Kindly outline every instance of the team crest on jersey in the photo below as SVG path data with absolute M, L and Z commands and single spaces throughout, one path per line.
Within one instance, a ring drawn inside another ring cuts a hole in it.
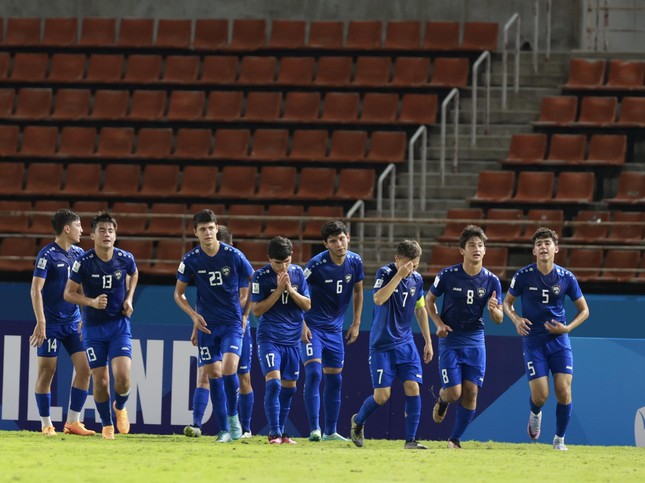
M 346 283 L 349 283 L 352 279 L 352 275 L 350 274 L 346 274 L 344 278 Z
M 227 266 L 225 266 L 221 269 L 221 273 L 225 276 L 229 276 L 231 273 L 231 268 Z
M 121 280 L 122 276 L 122 272 L 119 270 L 117 270 L 114 274 L 115 279 L 117 280 Z
M 47 259 L 43 257 L 38 260 L 37 268 L 40 269 L 45 269 L 47 263 Z
M 552 290 L 555 295 L 559 295 L 560 291 L 561 291 L 561 287 L 558 285 L 554 285 L 552 288 Z
M 485 297 L 486 291 L 485 289 L 480 287 L 480 288 L 477 289 L 477 295 L 481 298 Z

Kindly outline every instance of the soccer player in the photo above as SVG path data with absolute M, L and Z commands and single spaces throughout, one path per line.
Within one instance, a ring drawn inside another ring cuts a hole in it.
M 248 289 L 240 294 L 240 305 L 246 308 L 243 314 L 243 320 L 244 332 L 241 355 L 237 371 L 240 386 L 239 397 L 239 416 L 242 428 L 241 439 L 247 439 L 252 437 L 251 427 L 250 423 L 254 401 L 254 396 L 250 376 L 252 352 L 252 339 L 248 322 L 248 314 L 251 304 L 247 304 L 248 294 Z M 197 386 L 193 395 L 193 424 L 184 428 L 184 434 L 189 437 L 201 437 L 201 426 L 210 393 L 210 385 L 208 376 L 203 369 L 202 361 L 200 359 L 198 366 Z M 233 236 L 225 225 L 218 225 L 217 237 L 219 241 L 232 246 Z M 198 346 L 198 330 L 193 326 L 191 341 L 194 346 Z
M 73 266 L 64 293 L 65 301 L 87 307 L 84 312 L 85 318 L 82 329 L 83 343 L 92 374 L 94 400 L 102 423 L 102 437 L 109 440 L 115 439 L 112 415 L 110 408 L 110 398 L 108 361 L 110 361 L 114 380 L 115 401 L 113 405 L 118 430 L 122 434 L 129 434 L 130 424 L 125 406 L 129 395 L 132 350 L 130 320 L 133 310 L 133 298 L 138 280 L 138 271 L 133 255 L 114 246 L 118 226 L 116 220 L 108 213 L 102 212 L 91 221 L 91 237 L 94 242 L 94 248 L 85 253 Z M 78 293 L 81 284 L 84 295 Z
M 353 322 L 348 330 L 345 339 L 349 345 L 355 341 L 359 333 L 363 301 L 363 284 L 364 274 L 362 261 L 359 255 L 348 250 L 350 238 L 346 225 L 340 221 L 330 221 L 322 224 L 321 231 L 323 243 L 326 249 L 311 259 L 306 266 L 304 271 L 311 294 L 311 310 L 305 314 L 305 322 L 300 352 L 305 368 L 304 398 L 310 426 L 309 441 L 321 441 L 321 433 L 319 422 L 320 402 L 320 382 L 324 379 L 323 401 L 325 416 L 325 429 L 322 440 L 335 440 L 348 441 L 336 432 L 341 400 L 342 370 L 344 362 L 343 326 L 345 311 L 353 299 Z
M 428 293 L 426 306 L 430 317 L 436 326 L 439 339 L 439 369 L 442 382 L 442 388 L 433 410 L 433 418 L 436 423 L 440 423 L 444 420 L 448 405 L 461 399 L 461 403 L 457 408 L 453 430 L 448 442 L 448 447 L 452 449 L 461 449 L 460 439 L 475 415 L 478 392 L 484 381 L 486 362 L 483 313 L 487 308 L 494 323 L 500 324 L 503 319 L 501 292 L 501 285 L 498 277 L 483 266 L 487 237 L 479 226 L 467 225 L 459 237 L 459 250 L 464 259 L 462 263 L 443 269 L 436 277 Z M 441 315 L 437 312 L 436 301 L 443 295 Z
M 90 369 L 84 351 L 79 331 L 81 322 L 79 307 L 64 301 L 62 295 L 67 282 L 72 264 L 82 256 L 84 251 L 75 244 L 80 242 L 82 228 L 79 214 L 67 209 L 61 209 L 56 212 L 51 220 L 55 234 L 55 240 L 39 251 L 30 289 L 33 310 L 36 317 L 36 325 L 30 339 L 31 346 L 37 347 L 38 369 L 35 391 L 35 396 L 41 421 L 41 431 L 46 436 L 55 436 L 56 432 L 50 417 L 51 399 L 51 385 L 57 366 L 58 350 L 62 343 L 74 364 L 75 374 L 72 382 L 70 404 L 63 433 L 85 436 L 95 435 L 94 431 L 88 430 L 80 421 L 80 414 L 87 398 L 90 379 Z
M 411 327 L 412 318 L 415 314 L 425 341 L 423 360 L 426 364 L 432 360 L 433 352 L 425 303 L 422 277 L 416 270 L 419 264 L 422 251 L 418 243 L 412 240 L 404 240 L 398 244 L 394 262 L 380 268 L 376 275 L 373 298 L 375 306 L 370 337 L 370 369 L 374 393 L 365 399 L 358 413 L 351 417 L 351 439 L 357 447 L 364 447 L 364 425 L 368 417 L 388 401 L 391 393 L 391 385 L 396 375 L 403 383 L 406 400 L 405 411 L 406 440 L 404 449 L 428 449 L 415 440 L 421 412 L 421 401 L 419 385 L 422 381 L 422 369 L 420 357 L 414 342 Z
M 191 319 L 198 332 L 198 359 L 209 378 L 210 394 L 214 412 L 220 428 L 216 441 L 224 443 L 239 439 L 242 435 L 237 406 L 238 402 L 239 382 L 237 371 L 242 346 L 243 328 L 241 303 L 248 298 L 248 281 L 254 271 L 247 259 L 238 249 L 217 240 L 218 225 L 215 214 L 206 208 L 193 216 L 194 232 L 200 245 L 185 254 L 178 268 L 174 299 L 177 304 Z M 185 295 L 186 289 L 192 278 L 195 282 L 197 293 L 195 310 L 191 307 Z
M 573 357 L 568 333 L 584 322 L 589 317 L 589 309 L 575 276 L 569 271 L 554 263 L 555 254 L 559 251 L 557 232 L 547 228 L 538 228 L 532 238 L 533 247 L 532 252 L 537 261 L 516 272 L 503 302 L 504 311 L 514 324 L 518 333 L 522 338 L 523 352 L 530 389 L 529 405 L 530 409 L 527 431 L 530 438 L 536 440 L 540 437 L 542 409 L 549 395 L 548 376 L 550 371 L 553 377 L 557 403 L 556 410 L 556 426 L 553 448 L 557 450 L 567 450 L 564 439 L 572 410 L 571 388 L 573 372 Z M 564 308 L 565 295 L 573 302 L 577 310 L 575 317 L 568 324 Z M 514 310 L 514 303 L 517 297 L 521 297 L 522 316 Z
M 308 287 L 303 270 L 298 266 L 291 263 L 293 250 L 291 241 L 286 238 L 278 236 L 273 238 L 268 244 L 267 251 L 270 263 L 253 273 L 252 294 L 252 309 L 255 316 L 259 317 L 257 333 L 258 357 L 266 384 L 264 404 L 266 416 L 270 429 L 268 439 L 270 444 L 297 444 L 285 431 L 285 423 L 289 413 L 292 399 L 296 391 L 296 385 L 299 374 L 299 345 L 302 335 L 304 313 L 312 307 Z

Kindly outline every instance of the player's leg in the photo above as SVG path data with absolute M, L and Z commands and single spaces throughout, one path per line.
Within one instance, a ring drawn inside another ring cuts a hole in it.
M 93 396 L 97 412 L 101 420 L 102 428 L 102 435 L 103 439 L 114 440 L 114 428 L 110 403 L 110 394 L 109 390 L 110 380 L 108 365 L 108 357 L 109 343 L 105 340 L 104 331 L 104 327 L 100 326 L 96 327 L 89 327 L 85 323 L 82 330 L 83 338 L 83 345 L 92 376 Z
M 404 449 L 427 449 L 427 447 L 421 444 L 416 441 L 416 435 L 420 419 L 421 411 L 421 400 L 419 386 L 422 382 L 422 371 L 421 360 L 417 349 L 413 341 L 398 347 L 393 351 L 395 359 L 397 377 L 403 381 L 405 396 L 405 415 L 406 441 L 404 445 Z
M 549 368 L 547 358 L 545 354 L 545 349 L 542 343 L 531 343 L 523 340 L 523 355 L 528 378 L 530 391 L 529 404 L 530 409 L 529 418 L 527 425 L 527 433 L 531 439 L 538 440 L 541 431 L 542 407 L 548 398 L 549 394 L 548 378 Z
M 191 425 L 184 427 L 184 434 L 189 437 L 197 437 L 201 436 L 203 418 L 207 407 L 210 394 L 210 388 L 208 376 L 203 367 L 198 360 L 197 371 L 197 377 L 196 386 L 193 395 L 193 422 Z
M 229 430 L 230 430 L 228 422 L 226 406 L 226 396 L 222 374 L 222 368 L 221 357 L 218 353 L 213 356 L 216 346 L 208 346 L 206 347 L 200 347 L 200 357 L 204 363 L 204 370 L 208 378 L 210 391 L 210 396 L 213 409 L 213 414 L 218 424 L 219 430 L 216 440 L 218 442 L 228 442 L 232 441 Z
M 56 434 L 51 418 L 50 409 L 51 411 L 51 384 L 56 371 L 57 363 L 57 356 L 38 356 L 38 366 L 36 383 L 35 388 L 35 397 L 41 421 L 41 430 L 44 436 L 55 436 Z M 48 344 L 49 339 L 45 339 L 44 343 L 38 349 L 39 354 L 42 347 Z
M 67 434 L 73 434 L 83 436 L 90 436 L 95 435 L 95 431 L 86 429 L 84 425 L 80 420 L 80 415 L 86 401 L 88 392 L 91 375 L 85 352 L 82 350 L 74 352 L 70 355 L 75 371 L 75 375 L 71 386 L 70 403 L 66 422 L 64 426 L 64 432 Z
M 300 359 L 298 346 L 283 346 L 280 370 L 281 378 L 281 387 L 279 399 L 280 407 L 279 423 L 282 436 L 282 444 L 296 444 L 296 442 L 289 437 L 285 429 L 287 419 L 290 412 L 292 399 L 296 392 L 296 386 L 299 375 Z
M 222 369 L 224 389 L 226 396 L 226 408 L 229 431 L 233 440 L 239 439 L 242 435 L 242 429 L 238 414 L 239 390 L 240 389 L 239 378 L 237 374 L 237 370 L 239 363 L 239 354 L 232 352 L 224 352 L 222 362 Z M 238 337 L 237 350 L 240 350 L 241 344 L 241 338 Z
M 130 424 L 126 407 L 125 406 L 130 394 L 131 374 L 132 344 L 129 319 L 123 318 L 114 324 L 114 328 L 109 341 L 109 353 L 114 381 L 115 400 L 113 404 L 113 408 L 115 412 L 117 428 L 121 434 L 128 434 L 130 430 Z
M 252 437 L 251 426 L 251 419 L 254 402 L 254 394 L 251 382 L 250 374 L 252 363 L 252 349 L 253 343 L 248 324 L 247 329 L 243 338 L 242 345 L 242 351 L 237 371 L 240 385 L 239 406 L 239 414 L 242 427 L 242 434 L 241 438 L 245 439 Z
M 322 379 L 322 341 L 319 332 L 314 329 L 310 329 L 312 334 L 310 343 L 301 342 L 300 347 L 300 356 L 304 365 L 305 371 L 305 382 L 303 392 L 305 407 L 308 419 L 310 432 L 309 441 L 320 441 L 321 437 L 321 430 L 319 421 L 320 415 L 320 386 Z
M 432 415 L 435 423 L 441 423 L 445 418 L 449 404 L 456 402 L 462 396 L 462 381 L 461 366 L 459 362 L 457 349 L 439 348 L 439 369 L 442 386 L 434 406 Z
M 323 346 L 323 378 L 324 382 L 323 399 L 323 403 L 325 418 L 325 428 L 323 440 L 335 440 L 346 441 L 346 438 L 337 433 L 337 425 L 340 409 L 341 401 L 342 379 L 342 371 L 344 363 L 344 342 L 342 332 L 337 333 L 325 334 Z
M 554 449 L 563 450 L 567 449 L 564 443 L 564 439 L 571 416 L 572 412 L 572 395 L 571 390 L 573 374 L 573 359 L 570 347 L 552 354 L 549 358 L 549 363 L 554 379 L 554 389 L 557 402 L 556 409 L 556 429 L 553 444 Z
M 269 433 L 268 438 L 270 444 L 282 444 L 282 436 L 279 422 L 280 408 L 281 376 L 280 372 L 281 358 L 281 353 L 275 344 L 269 343 L 258 343 L 258 358 L 265 380 L 265 392 L 264 405 L 267 421 L 269 425 Z

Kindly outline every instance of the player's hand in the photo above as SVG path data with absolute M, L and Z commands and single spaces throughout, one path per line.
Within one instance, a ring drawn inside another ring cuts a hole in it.
M 211 334 L 211 331 L 207 328 L 207 324 L 204 318 L 199 314 L 195 314 L 192 318 L 195 330 L 198 330 L 207 334 Z
M 192 331 L 191 335 L 190 340 L 193 346 L 197 347 L 198 345 L 198 337 L 197 330 L 194 325 Z
M 500 303 L 499 305 L 496 295 L 496 291 L 493 291 L 491 297 L 488 302 L 488 308 L 489 312 L 491 312 L 497 309 L 502 309 L 502 307 Z
M 569 332 L 569 328 L 565 325 L 558 321 L 552 319 L 551 321 L 547 321 L 544 326 L 549 333 L 556 335 L 564 334 Z
M 424 362 L 427 364 L 431 362 L 433 358 L 434 353 L 433 352 L 432 344 L 431 343 L 427 343 L 424 347 Z
M 123 308 L 122 312 L 126 317 L 130 317 L 132 314 L 134 309 L 133 308 L 131 301 L 126 299 L 123 304 Z
M 532 323 L 527 319 L 525 318 L 518 318 L 516 324 L 515 322 L 517 333 L 522 336 L 526 336 L 530 332 Z
M 303 322 L 301 337 L 301 342 L 307 343 L 311 343 L 312 335 L 312 334 L 306 323 Z
M 29 340 L 31 347 L 40 347 L 44 341 L 46 337 L 46 325 L 37 323 L 31 336 Z
M 414 265 L 412 261 L 408 261 L 408 262 L 400 266 L 397 272 L 397 274 L 402 277 L 400 278 L 405 278 L 409 276 L 413 271 Z
M 347 344 L 351 344 L 356 341 L 360 331 L 360 326 L 355 325 L 351 325 L 353 326 L 350 326 L 346 333 L 346 335 L 345 339 Z
M 102 294 L 91 300 L 90 307 L 92 307 L 99 310 L 103 310 L 107 307 L 108 299 L 107 295 L 106 294 Z

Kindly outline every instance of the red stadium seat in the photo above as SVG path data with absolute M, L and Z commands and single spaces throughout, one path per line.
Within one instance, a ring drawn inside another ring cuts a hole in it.
M 94 163 L 90 164 L 74 163 L 67 167 L 65 179 L 66 179 L 64 191 L 65 195 L 71 195 L 75 197 L 90 197 L 99 192 L 101 176 L 101 168 L 100 164 Z
M 637 172 L 622 171 L 620 175 L 618 191 L 616 196 L 607 200 L 610 204 L 614 203 L 631 204 L 642 203 L 645 198 L 645 173 Z
M 438 98 L 436 94 L 422 94 L 408 93 L 403 95 L 400 113 L 398 119 L 399 123 L 430 125 L 436 124 L 437 111 L 438 107 Z
M 457 246 L 450 246 L 434 245 L 431 250 L 430 260 L 428 268 L 430 275 L 436 275 L 443 269 L 450 266 L 462 263 L 463 262 L 463 258 Z
M 41 44 L 50 47 L 66 47 L 75 46 L 78 41 L 78 20 L 75 16 L 68 18 L 45 18 L 43 37 Z
M 580 108 L 580 112 L 577 123 L 591 126 L 607 126 L 613 124 L 616 119 L 617 106 L 618 102 L 616 97 L 599 97 L 587 96 L 582 99 Z
M 369 92 L 364 95 L 361 117 L 361 122 L 374 123 L 396 123 L 398 105 L 398 95 L 394 93 L 375 93 Z
M 327 160 L 331 161 L 346 162 L 352 162 L 363 161 L 365 157 L 367 135 L 366 131 L 335 130 L 332 134 L 330 151 Z
M 121 81 L 123 73 L 124 57 L 125 56 L 117 54 L 90 54 L 89 65 L 86 77 L 86 81 L 93 82 L 115 83 Z
M 318 200 L 327 200 L 332 199 L 336 182 L 336 170 L 332 168 L 303 168 L 300 174 L 300 183 L 295 198 L 299 199 Z
M 155 42 L 155 46 L 165 48 L 189 48 L 191 41 L 191 20 L 187 19 L 159 19 L 157 26 L 157 33 Z
M 516 193 L 512 200 L 518 203 L 543 203 L 552 199 L 555 176 L 553 172 L 533 172 L 521 171 L 518 176 L 518 183 Z
M 177 130 L 177 135 L 174 156 L 183 159 L 200 159 L 208 157 L 210 154 L 212 142 L 212 133 L 210 129 L 182 129 Z
M 117 120 L 124 119 L 127 114 L 129 99 L 128 91 L 122 90 L 97 90 L 94 96 L 94 100 L 92 112 L 90 118 L 94 119 L 109 120 Z
M 402 21 L 389 20 L 387 23 L 387 28 L 384 46 L 387 49 L 400 50 L 398 49 L 409 50 L 419 49 L 421 40 L 421 25 L 419 21 L 410 20 Z
M 645 62 L 639 61 L 625 61 L 617 59 L 612 59 L 609 65 L 609 74 L 606 87 L 624 90 L 629 89 L 641 89 L 645 81 Z
M 289 158 L 295 161 L 316 161 L 325 159 L 327 153 L 328 135 L 326 130 L 295 130 L 293 136 L 291 150 Z
M 429 80 L 430 66 L 430 59 L 426 57 L 398 57 L 395 62 L 391 84 L 397 86 L 405 87 L 410 86 L 422 86 L 427 84 Z
M 194 120 L 203 117 L 206 99 L 204 91 L 176 91 L 171 92 L 170 103 L 166 117 L 170 120 Z
M 622 127 L 628 126 L 641 127 L 645 126 L 645 98 L 639 97 L 623 97 L 621 104 L 620 118 L 618 124 Z
M 586 139 L 585 135 L 555 134 L 551 138 L 551 143 L 547 160 L 548 164 L 580 164 L 584 158 L 586 146 Z
M 123 18 L 120 23 L 119 36 L 117 43 L 118 46 L 123 47 L 151 47 L 153 42 L 154 19 L 150 18 Z
M 202 68 L 202 74 L 200 80 L 202 83 L 215 84 L 232 84 L 236 82 L 238 71 L 238 61 L 237 57 L 231 56 L 205 56 Z
M 266 21 L 263 19 L 234 19 L 233 24 L 233 32 L 229 48 L 235 50 L 245 50 L 250 51 L 265 47 L 266 43 Z
M 72 157 L 78 157 L 89 158 L 93 156 L 95 151 L 97 136 L 97 132 L 96 128 L 88 127 L 66 126 L 62 128 L 60 145 L 58 152 L 59 156 Z
M 9 212 L 6 214 L 0 214 L 0 233 L 15 233 L 22 234 L 27 232 L 29 224 L 29 213 L 32 209 L 31 201 L 12 201 L 0 200 L 0 212 Z
M 17 194 L 22 192 L 24 176 L 25 174 L 25 167 L 23 163 L 13 162 L 2 163 L 2 175 L 0 178 L 0 193 L 6 195 Z
M 100 195 L 112 197 L 117 196 L 132 197 L 138 192 L 139 180 L 141 171 L 141 167 L 137 164 L 107 164 L 104 176 L 104 182 Z
M 383 86 L 388 84 L 390 79 L 391 61 L 389 57 L 378 57 L 358 56 L 356 63 L 353 84 L 360 87 Z
M 323 220 L 310 220 L 305 223 L 302 235 L 306 239 L 315 239 L 317 240 L 321 238 L 321 227 L 325 221 L 343 218 L 343 209 L 339 206 L 310 206 L 307 210 L 306 217 L 319 217 L 326 218 Z
M 589 146 L 589 152 L 584 162 L 585 165 L 609 165 L 607 166 L 624 165 L 627 153 L 627 136 L 623 135 L 609 135 L 593 134 Z
M 98 148 L 96 152 L 97 156 L 112 157 L 118 158 L 131 155 L 133 148 L 134 136 L 134 132 L 133 128 L 103 127 L 100 132 Z
M 433 66 L 433 71 L 430 85 L 435 87 L 452 88 L 456 87 L 461 88 L 467 87 L 469 70 L 469 64 L 467 58 L 448 58 L 442 57 L 435 59 Z
M 243 159 L 247 158 L 248 149 L 250 138 L 250 131 L 246 129 L 217 129 L 215 136 L 215 145 L 213 155 L 216 159 Z
M 295 190 L 296 168 L 283 166 L 277 167 L 272 166 L 261 168 L 260 172 L 259 185 L 256 197 L 260 199 L 274 199 L 289 200 L 293 195 Z
M 251 159 L 259 161 L 281 161 L 286 159 L 289 140 L 289 134 L 287 130 L 283 129 L 257 129 L 254 134 L 253 146 L 250 155 Z
M 370 169 L 359 169 L 347 168 L 339 170 L 338 183 L 338 187 L 334 197 L 341 199 L 358 200 L 358 199 L 365 200 L 373 199 L 376 180 L 375 171 Z
M 541 134 L 513 134 L 511 140 L 509 151 L 506 159 L 501 161 L 505 164 L 524 164 L 528 165 L 535 164 L 540 164 L 544 162 L 547 144 L 547 135 Z
M 35 258 L 37 253 L 36 238 L 15 237 L 17 238 L 4 238 L 0 247 L 0 270 L 11 272 L 26 272 L 33 271 Z
M 282 85 L 305 86 L 309 85 L 312 83 L 314 76 L 315 61 L 313 57 L 283 57 L 280 61 L 280 68 L 276 82 L 278 84 Z
M 168 239 L 160 239 L 157 244 L 155 264 L 148 269 L 149 273 L 157 275 L 176 275 L 179 263 L 187 248 L 182 240 Z
M 116 34 L 116 19 L 112 18 L 97 18 L 87 17 L 83 19 L 81 35 L 79 42 L 80 46 L 91 47 L 109 47 L 114 45 Z
M 485 267 L 490 270 L 502 280 L 507 278 L 508 254 L 509 249 L 506 247 L 487 247 L 486 250 L 484 262 Z
M 280 117 L 281 101 L 281 92 L 254 92 L 249 93 L 247 97 L 246 112 L 245 110 L 244 118 L 248 120 L 259 121 L 272 121 L 276 120 Z
M 282 205 L 272 204 L 268 206 L 266 214 L 269 217 L 278 217 L 278 219 L 267 219 L 266 225 L 263 233 L 264 237 L 270 237 L 281 236 L 289 238 L 299 238 L 302 232 L 301 224 L 301 220 L 284 219 L 287 217 L 304 217 L 304 207 L 301 205 Z
M 117 247 L 132 254 L 136 262 L 138 271 L 142 273 L 148 273 L 153 257 L 153 240 L 129 239 L 118 239 L 116 243 Z
M 124 78 L 125 82 L 136 84 L 145 84 L 159 81 L 161 76 L 162 60 L 161 55 L 147 55 L 133 54 L 128 57 L 127 67 Z
M 57 92 L 54 110 L 50 117 L 57 120 L 79 120 L 88 116 L 90 107 L 91 92 L 87 89 L 59 89 Z
M 359 98 L 359 94 L 354 92 L 331 92 L 326 94 L 324 101 L 323 111 L 321 119 L 323 121 L 335 123 L 354 123 L 358 118 Z
M 638 250 L 627 250 L 609 249 L 606 254 L 604 263 L 603 272 L 600 279 L 602 281 L 625 282 L 636 277 L 636 268 L 640 262 L 641 254 Z
M 181 84 L 196 84 L 199 71 L 200 61 L 199 56 L 179 55 L 177 56 L 170 56 L 166 57 L 166 63 L 163 78 L 163 82 Z
M 282 20 L 278 19 L 272 21 L 271 33 L 268 44 L 269 48 L 290 49 L 300 49 L 304 47 L 305 43 L 305 39 L 306 21 L 302 20 Z
M 69 203 L 55 200 L 37 200 L 34 204 L 34 212 L 43 212 L 41 213 L 34 213 L 32 219 L 28 232 L 39 234 L 50 234 L 52 231 L 51 216 L 59 209 L 69 208 Z
M 58 131 L 56 127 L 44 126 L 26 126 L 23 131 L 21 155 L 32 156 L 41 156 L 46 157 L 54 154 L 58 138 Z
M 425 35 L 423 45 L 424 49 L 439 51 L 454 51 L 459 48 L 460 28 L 459 22 L 426 22 Z
M 583 248 L 578 248 L 571 251 L 567 268 L 573 272 L 578 280 L 582 282 L 593 280 L 598 278 L 600 274 L 600 267 L 602 266 L 603 258 L 603 250 L 592 248 L 587 249 Z
M 209 198 L 214 196 L 215 192 L 218 169 L 214 166 L 191 166 L 189 165 L 184 167 L 182 180 L 178 195 L 186 197 L 191 197 Z
M 577 214 L 573 221 L 579 223 L 586 223 L 573 226 L 573 234 L 570 239 L 573 243 L 602 243 L 608 237 L 609 227 L 607 223 L 610 219 L 610 211 L 580 210 Z
M 7 21 L 7 27 L 5 45 L 10 46 L 34 46 L 40 43 L 41 18 L 26 18 L 10 17 Z
M 593 201 L 595 184 L 595 176 L 593 172 L 562 172 L 558 177 L 558 187 L 553 201 L 556 203 L 589 203 Z
M 527 221 L 525 228 L 524 240 L 530 240 L 536 230 L 540 227 L 548 227 L 561 234 L 564 226 L 564 214 L 563 210 L 529 209 L 527 215 Z
M 11 156 L 16 154 L 18 150 L 18 146 L 19 136 L 20 130 L 18 126 L 0 126 L 0 157 L 7 156 Z
M 604 82 L 606 63 L 605 59 L 589 60 L 577 58 L 570 59 L 569 72 L 569 78 L 567 83 L 562 87 L 572 89 L 592 89 L 600 87 Z
M 59 194 L 61 189 L 61 184 L 63 169 L 62 163 L 37 163 L 33 162 L 29 164 L 26 183 L 23 193 L 33 195 L 50 195 Z
M 472 51 L 487 51 L 494 52 L 497 50 L 499 25 L 495 22 L 464 22 L 463 37 L 460 49 Z
M 229 231 L 237 237 L 259 238 L 261 236 L 264 211 L 264 206 L 255 204 L 241 204 L 239 205 L 231 205 L 228 210 L 227 219 Z M 230 217 L 240 216 L 257 217 L 256 219 L 228 219 Z
M 249 56 L 244 56 L 241 61 L 240 74 L 238 81 L 239 83 L 250 84 L 257 84 L 264 85 L 273 83 L 275 76 L 277 62 L 275 57 Z
M 645 222 L 645 215 L 641 212 L 617 211 L 619 212 L 614 212 L 613 221 L 620 224 L 612 225 L 608 241 L 621 244 L 628 243 L 642 244 L 645 228 L 642 223 Z
M 188 208 L 183 204 L 171 203 L 153 203 L 150 215 L 150 222 L 147 228 L 146 234 L 157 236 L 180 236 L 186 231 L 186 226 L 191 223 L 185 217 Z
M 137 137 L 137 143 L 135 155 L 138 158 L 164 158 L 170 156 L 172 148 L 173 136 L 172 129 L 168 128 L 157 129 L 143 128 L 139 130 Z
M 144 121 L 160 120 L 164 115 L 166 111 L 166 105 L 167 99 L 165 91 L 139 90 L 135 90 L 132 95 L 130 111 L 128 118 L 132 120 L 146 120 Z
M 366 161 L 371 162 L 400 163 L 404 162 L 405 158 L 407 138 L 406 133 L 402 131 L 376 131 L 371 134 L 369 152 L 366 157 Z
M 149 197 L 156 198 L 154 197 L 163 198 L 173 196 L 177 191 L 179 180 L 179 165 L 160 165 L 150 164 L 145 166 L 141 188 L 138 194 L 147 198 Z
M 308 47 L 313 48 L 336 49 L 342 47 L 343 43 L 343 21 L 311 21 L 309 25 L 310 29 L 309 38 L 307 43 Z
M 215 50 L 220 49 L 228 44 L 228 19 L 196 19 L 193 46 L 195 50 Z
M 510 199 L 512 195 L 515 181 L 515 174 L 510 171 L 481 171 L 479 175 L 476 195 L 470 200 L 478 202 L 503 202 Z
M 489 209 L 486 215 L 486 234 L 490 242 L 513 242 L 520 239 L 522 234 L 522 226 L 521 222 L 524 217 L 522 209 Z M 490 223 L 490 221 L 503 221 L 507 223 Z
M 255 167 L 251 166 L 226 166 L 222 168 L 221 183 L 217 195 L 220 197 L 250 199 L 254 196 L 256 189 L 256 185 L 257 171 Z
M 146 224 L 148 218 L 147 213 L 148 211 L 146 203 L 140 203 L 122 202 L 116 201 L 112 207 L 112 212 L 118 214 L 117 217 L 118 227 L 117 231 L 119 235 L 140 235 L 144 232 Z
M 205 119 L 212 120 L 216 120 L 229 122 L 241 119 L 244 97 L 244 93 L 240 91 L 212 91 L 209 96 L 206 110 Z
M 445 242 L 449 241 L 453 242 L 457 240 L 464 228 L 471 223 L 480 224 L 483 217 L 483 210 L 480 208 L 449 208 L 446 217 L 448 220 L 443 233 L 437 237 L 437 241 Z M 461 220 L 476 220 L 471 222 L 466 222 Z
M 11 80 L 22 82 L 33 82 L 44 81 L 46 76 L 48 61 L 48 55 L 39 53 L 15 53 L 13 60 L 13 65 L 11 75 Z
M 83 54 L 76 54 L 56 53 L 52 55 L 50 70 L 48 77 L 48 81 L 65 82 L 80 82 L 84 79 L 85 73 L 86 56 Z
M 541 102 L 540 115 L 538 122 L 535 124 L 542 124 L 563 125 L 572 123 L 576 120 L 577 104 L 577 98 L 573 96 L 557 96 L 555 97 L 543 97 Z
M 345 47 L 349 49 L 367 50 L 381 47 L 382 35 L 382 21 L 363 21 L 349 20 L 347 36 L 345 43 Z
M 320 112 L 321 96 L 319 92 L 301 92 L 289 91 L 286 96 L 284 113 L 282 119 L 286 121 L 296 121 L 311 122 L 317 120 Z
M 52 89 L 39 89 L 21 88 L 18 92 L 16 109 L 14 115 L 17 118 L 24 118 L 34 120 L 46 118 L 50 115 L 52 100 Z
M 328 86 L 344 86 L 349 84 L 351 79 L 352 65 L 352 57 L 339 57 L 321 56 L 318 61 L 318 66 L 316 78 L 313 84 Z

